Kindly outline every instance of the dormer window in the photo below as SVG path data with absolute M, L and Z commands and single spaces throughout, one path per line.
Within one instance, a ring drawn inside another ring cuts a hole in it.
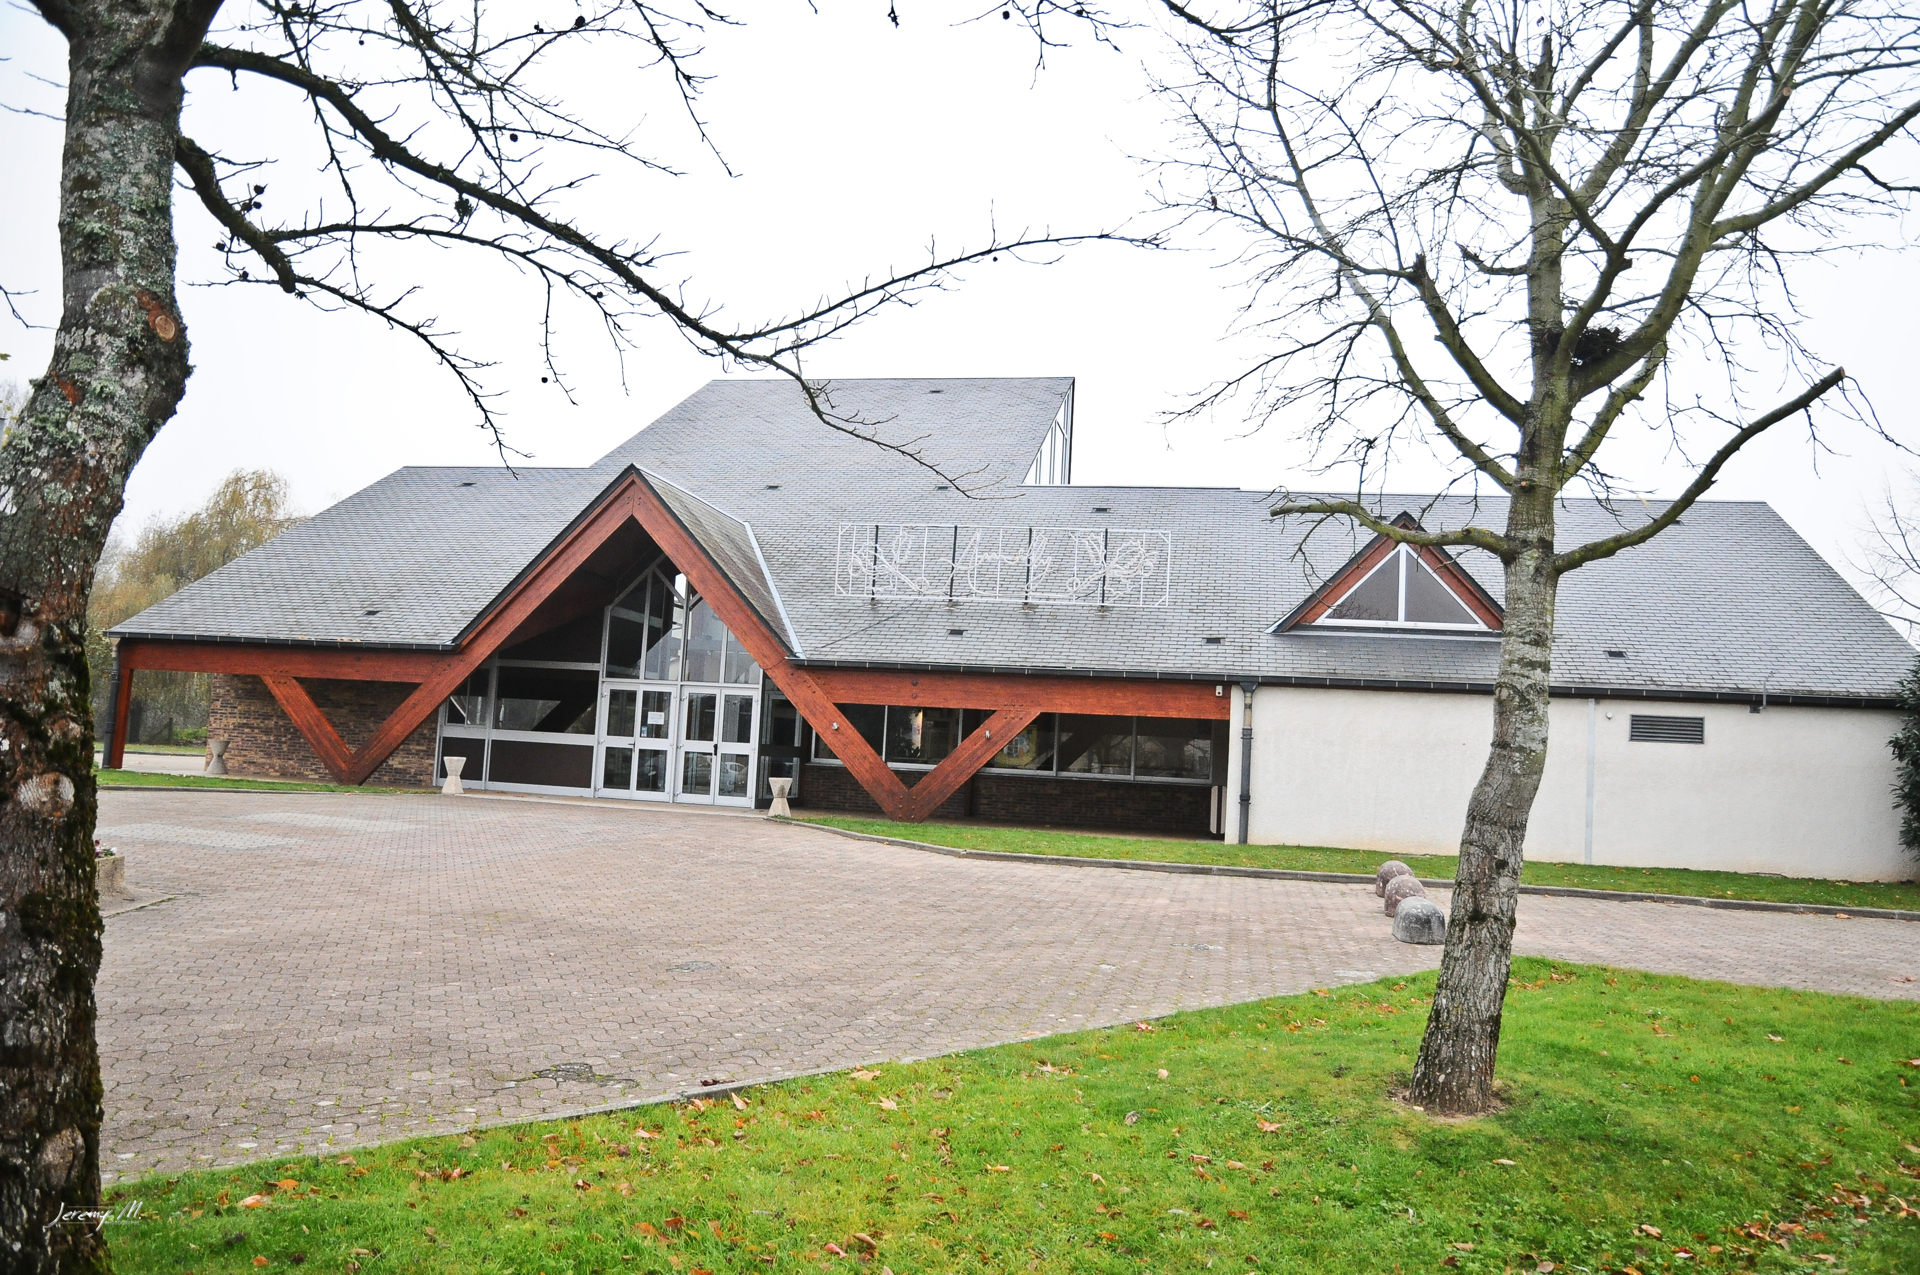
M 1272 631 L 1307 630 L 1401 630 L 1471 634 L 1497 632 L 1502 625 L 1498 604 L 1442 549 L 1399 544 L 1383 536 L 1378 536 Z M 1418 530 L 1418 523 L 1404 512 L 1394 523 L 1409 530 Z
M 1419 558 L 1416 549 L 1398 546 L 1315 623 L 1324 626 L 1404 627 L 1485 630 L 1489 627 Z

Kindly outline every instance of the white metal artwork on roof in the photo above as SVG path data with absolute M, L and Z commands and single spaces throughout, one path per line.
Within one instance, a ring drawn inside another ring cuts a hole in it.
M 844 523 L 840 526 L 835 579 L 836 594 L 853 597 L 955 601 L 1047 602 L 1100 606 L 1157 607 L 1169 604 L 1171 535 L 1169 531 L 1120 528 L 984 527 L 941 524 Z

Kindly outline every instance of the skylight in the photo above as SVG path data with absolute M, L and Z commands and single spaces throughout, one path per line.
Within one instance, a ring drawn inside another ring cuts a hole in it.
M 1420 557 L 1418 551 L 1407 545 L 1398 546 L 1314 623 L 1321 626 L 1340 627 L 1407 628 L 1488 631 L 1488 627 Z

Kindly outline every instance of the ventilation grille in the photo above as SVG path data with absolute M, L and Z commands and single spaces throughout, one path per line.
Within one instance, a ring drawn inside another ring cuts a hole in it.
M 1630 720 L 1630 740 L 1636 742 L 1659 742 L 1693 744 L 1704 744 L 1704 717 L 1656 716 L 1634 714 Z

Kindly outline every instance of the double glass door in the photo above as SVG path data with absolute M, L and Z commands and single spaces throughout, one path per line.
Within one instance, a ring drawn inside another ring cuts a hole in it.
M 750 688 L 689 685 L 665 686 L 608 682 L 603 691 L 600 787 L 602 794 L 703 804 L 752 805 L 757 731 L 758 693 Z

